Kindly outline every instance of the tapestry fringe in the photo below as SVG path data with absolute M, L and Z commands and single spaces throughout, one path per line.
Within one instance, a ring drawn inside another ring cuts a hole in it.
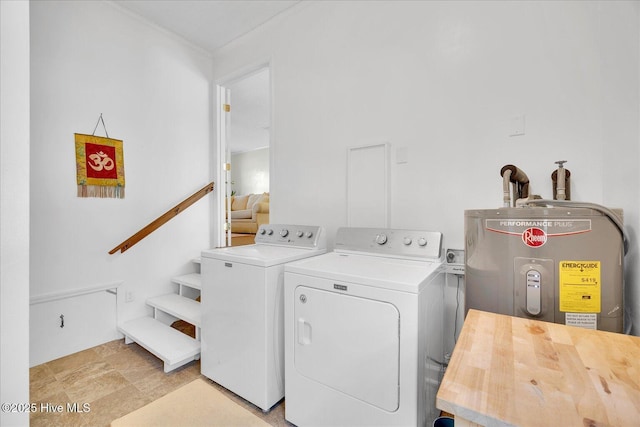
M 109 198 L 119 198 L 123 199 L 125 196 L 125 191 L 124 187 L 112 186 L 79 185 L 77 186 L 78 190 L 77 195 L 79 197 L 86 197 Z

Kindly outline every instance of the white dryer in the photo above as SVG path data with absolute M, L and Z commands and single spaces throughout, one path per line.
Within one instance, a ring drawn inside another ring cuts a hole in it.
M 317 226 L 283 225 L 268 224 L 260 227 L 255 238 L 255 244 L 206 250 L 201 253 L 202 280 L 201 373 L 212 380 L 259 407 L 265 412 L 284 397 L 284 368 L 283 305 L 284 263 L 326 253 L 326 238 L 323 228 Z
M 298 426 L 428 426 L 436 416 L 435 399 L 443 368 L 444 274 L 442 270 L 442 233 L 410 230 L 360 228 L 340 228 L 336 234 L 335 251 L 316 257 L 290 263 L 285 266 L 285 419 Z

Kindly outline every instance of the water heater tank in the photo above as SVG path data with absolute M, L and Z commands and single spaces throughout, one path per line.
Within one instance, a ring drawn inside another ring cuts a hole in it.
M 465 288 L 465 310 L 475 309 L 557 323 L 614 332 L 623 332 L 623 277 L 624 245 L 621 232 L 611 219 L 600 211 L 587 208 L 541 207 L 520 207 L 485 210 L 465 210 Z

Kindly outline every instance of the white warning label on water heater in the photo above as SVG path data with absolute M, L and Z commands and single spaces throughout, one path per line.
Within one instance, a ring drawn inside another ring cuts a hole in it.
M 586 329 L 590 329 L 597 330 L 597 314 L 577 313 L 565 313 L 565 324 L 569 326 L 574 326 L 581 327 Z
M 559 310 L 562 312 L 585 313 L 601 313 L 601 265 L 600 261 L 588 261 L 566 260 L 559 262 Z

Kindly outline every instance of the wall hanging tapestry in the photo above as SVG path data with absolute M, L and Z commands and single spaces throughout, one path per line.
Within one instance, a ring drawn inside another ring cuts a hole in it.
M 94 136 L 95 130 L 93 135 L 75 134 L 76 163 L 77 171 L 77 197 L 125 198 L 124 188 L 125 184 L 123 152 L 123 141 L 108 137 L 101 114 L 96 127 L 102 121 L 107 137 Z

